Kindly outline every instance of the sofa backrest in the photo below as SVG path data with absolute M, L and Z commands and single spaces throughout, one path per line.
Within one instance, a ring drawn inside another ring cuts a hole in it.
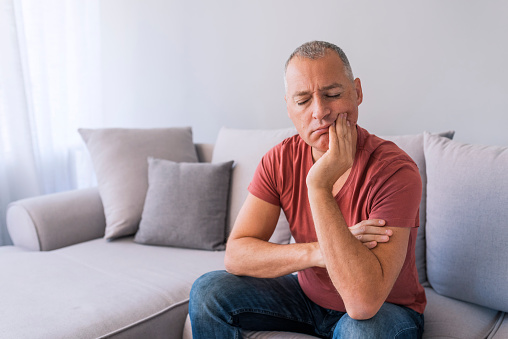
M 296 134 L 296 129 L 290 128 L 271 130 L 258 130 L 238 129 L 222 128 L 219 132 L 218 137 L 213 150 L 212 163 L 218 163 L 233 160 L 235 161 L 233 170 L 231 186 L 227 233 L 229 234 L 232 228 L 238 214 L 248 194 L 247 188 L 251 181 L 255 171 L 263 155 L 274 146 L 290 136 Z M 278 224 L 270 241 L 277 243 L 289 243 L 290 237 L 289 226 L 285 217 L 284 213 L 281 212 Z
M 469 145 L 425 133 L 424 147 L 427 176 L 427 221 L 426 228 L 427 250 L 427 272 L 429 282 L 437 293 L 453 298 L 470 302 L 498 310 L 508 312 L 508 176 L 508 147 Z
M 213 154 L 214 144 L 204 143 L 197 143 L 195 144 L 196 150 L 196 154 L 197 152 L 199 162 L 204 162 L 211 163 Z

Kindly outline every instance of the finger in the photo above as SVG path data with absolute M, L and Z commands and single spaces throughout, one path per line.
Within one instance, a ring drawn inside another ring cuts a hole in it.
M 341 154 L 348 155 L 351 153 L 352 143 L 352 135 L 350 125 L 347 119 L 347 113 L 343 113 L 338 115 L 338 125 L 337 132 L 339 143 L 339 147 Z
M 364 234 L 365 235 L 369 234 L 372 235 L 385 235 L 390 236 L 394 233 L 393 232 L 392 230 L 381 227 L 373 226 L 361 226 L 354 228 L 350 228 L 351 233 L 355 236 Z
M 349 228 L 352 229 L 358 229 L 363 227 L 364 228 L 368 226 L 378 227 L 382 227 L 386 224 L 385 220 L 381 219 L 371 219 L 367 220 L 364 220 Z
M 339 143 L 337 133 L 337 127 L 338 121 L 336 120 L 329 128 L 329 150 L 337 150 L 339 147 Z
M 357 235 L 355 236 L 360 242 L 365 243 L 371 242 L 374 241 L 380 243 L 385 243 L 389 241 L 390 237 L 387 235 L 380 235 L 364 234 L 360 234 L 362 235 Z
M 336 131 L 337 127 L 337 123 L 338 123 L 336 119 L 329 127 L 329 137 L 330 135 L 329 141 L 331 145 L 332 142 L 335 143 L 337 142 L 337 133 Z
M 367 219 L 369 220 L 364 220 L 362 221 L 358 224 L 356 225 L 371 226 L 381 227 L 384 226 L 386 223 L 386 221 L 382 219 Z
M 364 243 L 362 244 L 368 248 L 368 249 L 372 249 L 376 247 L 377 246 L 377 242 L 373 241 L 371 242 Z
M 336 120 L 336 132 L 339 139 L 343 138 L 345 137 L 346 127 L 347 127 L 345 123 L 346 117 L 345 119 L 346 115 L 345 113 L 340 113 L 342 114 L 339 114 Z

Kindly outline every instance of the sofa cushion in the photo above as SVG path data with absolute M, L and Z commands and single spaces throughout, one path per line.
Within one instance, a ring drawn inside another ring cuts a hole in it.
M 232 181 L 230 197 L 229 220 L 228 235 L 231 230 L 238 214 L 248 194 L 247 188 L 253 177 L 256 167 L 265 153 L 274 146 L 285 139 L 297 133 L 296 129 L 292 128 L 271 130 L 250 130 L 222 128 L 219 132 L 215 146 L 212 159 L 212 163 L 218 163 L 233 160 L 235 161 L 232 177 Z M 270 240 L 272 242 L 285 244 L 289 243 L 290 237 L 289 225 L 283 213 L 281 213 L 278 224 Z
M 422 132 L 421 134 L 411 135 L 389 136 L 380 136 L 382 138 L 393 142 L 403 150 L 414 160 L 418 167 L 422 182 L 422 194 L 419 212 L 420 218 L 420 226 L 418 230 L 418 235 L 416 240 L 415 259 L 419 277 L 419 282 L 424 284 L 427 280 L 426 269 L 426 254 L 425 235 L 426 213 L 426 185 L 427 181 L 425 159 L 423 145 L 424 137 Z M 439 133 L 438 135 L 452 139 L 454 135 L 454 131 L 446 131 L 448 132 Z
M 157 338 L 181 338 L 186 315 L 190 289 L 194 280 L 209 270 L 223 269 L 224 251 L 214 252 L 155 246 L 145 246 L 134 243 L 131 237 L 112 241 L 99 239 L 48 252 L 29 252 L 9 253 L 0 256 L 1 277 L 0 300 L 10 307 L 0 307 L 0 333 L 2 338 L 94 338 L 122 333 L 121 337 L 135 338 L 139 324 L 151 324 L 142 337 Z M 157 333 L 161 328 L 166 330 L 162 333 Z
M 23 248 L 15 246 L 0 246 L 0 255 L 3 255 L 9 253 L 14 253 L 25 252 L 28 250 Z
M 508 311 L 508 292 L 506 286 L 508 279 L 508 252 L 505 247 L 508 242 L 508 230 L 506 226 L 508 218 L 508 147 L 469 145 L 433 135 L 425 134 L 425 150 L 427 177 L 427 270 L 428 280 L 437 293 L 499 310 Z
M 88 148 L 96 174 L 101 198 L 104 205 L 106 224 L 105 237 L 109 239 L 133 234 L 137 231 L 148 186 L 148 170 L 147 157 L 152 157 L 181 162 L 197 162 L 197 155 L 192 139 L 192 128 L 162 128 L 158 129 L 78 129 Z
M 224 248 L 230 177 L 233 161 L 218 164 L 204 163 L 178 163 L 166 160 L 149 158 L 149 184 L 139 229 L 135 237 L 136 242 L 145 244 L 170 246 L 210 250 L 223 250 Z
M 424 313 L 425 321 L 423 338 L 487 338 L 496 327 L 503 312 L 501 312 L 470 303 L 465 302 L 442 296 L 438 294 L 431 288 L 425 288 L 428 304 Z

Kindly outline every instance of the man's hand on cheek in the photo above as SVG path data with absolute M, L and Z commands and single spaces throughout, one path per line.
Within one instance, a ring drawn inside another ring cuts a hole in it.
M 351 168 L 354 160 L 353 141 L 353 127 L 347 119 L 347 113 L 339 114 L 337 121 L 329 127 L 329 147 L 326 153 L 313 165 L 306 178 L 307 185 L 309 189 L 316 188 L 326 189 L 331 191 L 335 183 L 347 170 Z

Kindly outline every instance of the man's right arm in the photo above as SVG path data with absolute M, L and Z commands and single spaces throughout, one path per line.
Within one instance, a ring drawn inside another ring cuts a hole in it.
M 280 212 L 280 207 L 264 201 L 249 193 L 247 198 L 237 218 L 226 247 L 225 264 L 227 271 L 233 274 L 264 278 L 271 278 L 285 275 L 311 267 L 317 266 L 324 267 L 324 263 L 317 243 L 311 243 L 280 245 L 268 242 L 277 224 Z

